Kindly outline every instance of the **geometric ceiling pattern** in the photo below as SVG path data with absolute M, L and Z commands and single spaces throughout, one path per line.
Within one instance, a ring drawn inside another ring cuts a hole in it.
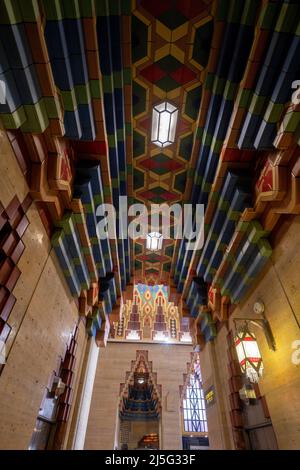
M 213 20 L 211 14 L 212 1 L 196 2 L 162 2 L 136 1 L 132 14 L 132 63 L 133 93 L 133 140 L 134 156 L 133 160 L 134 174 L 139 183 L 134 186 L 134 199 L 147 204 L 182 203 L 188 176 L 190 172 L 190 161 L 200 103 L 202 86 L 208 61 L 213 31 Z M 139 256 L 135 265 L 135 276 L 138 281 L 154 284 L 160 282 L 168 284 L 172 254 L 171 246 L 175 243 L 170 239 L 164 241 L 160 252 L 161 260 L 154 264 L 143 240 L 136 241 Z M 150 142 L 152 110 L 154 105 L 165 100 L 169 101 L 179 109 L 179 114 L 175 142 L 162 150 Z

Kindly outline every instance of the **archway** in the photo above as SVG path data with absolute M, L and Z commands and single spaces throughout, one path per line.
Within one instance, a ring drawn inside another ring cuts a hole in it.
M 152 369 L 152 362 L 148 360 L 148 351 L 144 350 L 136 350 L 136 360 L 131 362 L 131 370 L 126 373 L 125 383 L 120 384 L 120 395 L 118 411 L 118 447 L 122 449 L 138 449 L 145 448 L 160 449 L 160 442 L 161 402 L 161 385 L 157 385 L 157 376 Z

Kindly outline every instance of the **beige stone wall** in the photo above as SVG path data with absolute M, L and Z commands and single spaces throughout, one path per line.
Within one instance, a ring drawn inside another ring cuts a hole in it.
M 18 266 L 22 273 L 14 289 L 13 293 L 17 300 L 9 318 L 9 323 L 12 328 L 7 344 L 7 363 L 0 377 L 0 449 L 27 449 L 29 444 L 41 402 L 51 374 L 58 364 L 59 356 L 64 354 L 69 337 L 78 319 L 77 308 L 71 296 L 39 216 L 36 206 L 32 204 L 27 214 L 30 223 L 23 237 L 25 250 L 19 261 Z M 16 194 L 22 202 L 28 192 L 28 187 L 18 166 L 5 133 L 0 130 L 0 199 L 5 208 Z M 77 362 L 79 366 L 85 343 L 84 325 L 80 325 L 79 342 L 77 353 Z
M 227 329 L 223 328 L 214 342 L 208 343 L 204 349 L 200 354 L 201 368 L 204 393 L 212 386 L 214 386 L 216 399 L 214 404 L 207 408 L 207 417 L 209 437 L 209 444 L 211 449 L 233 449 L 233 440 L 229 412 L 229 389 L 226 372 L 227 370 L 227 354 L 226 349 L 227 345 L 225 333 Z
M 109 342 L 105 349 L 101 349 L 98 363 L 85 443 L 85 449 L 113 449 L 114 445 L 117 417 L 117 411 L 120 388 L 120 383 L 124 383 L 126 371 L 131 371 L 131 361 L 136 360 L 136 349 L 149 350 L 149 359 L 153 364 L 153 371 L 157 373 L 157 383 L 162 385 L 162 449 L 182 449 L 180 410 L 179 385 L 183 385 L 183 375 L 186 371 L 186 365 L 190 360 L 191 346 L 181 345 L 158 345 L 152 344 L 118 343 Z
M 259 384 L 261 392 L 266 398 L 278 444 L 280 449 L 300 449 L 300 365 L 292 364 L 292 343 L 296 340 L 300 340 L 300 330 L 296 320 L 300 323 L 300 217 L 296 216 L 291 225 L 282 227 L 282 235 L 273 241 L 274 250 L 272 260 L 258 281 L 256 286 L 248 296 L 236 309 L 229 323 L 229 328 L 233 328 L 233 317 L 248 317 L 253 315 L 253 306 L 255 301 L 260 300 L 264 302 L 266 308 L 265 313 L 275 337 L 277 348 L 275 352 L 269 349 L 264 335 L 258 328 L 254 328 L 264 363 L 264 375 Z M 227 327 L 223 326 L 216 339 L 213 346 L 207 346 L 201 355 L 202 373 L 207 386 L 215 381 L 213 375 L 210 349 L 214 348 L 216 360 L 215 369 L 218 373 L 220 380 L 216 405 L 208 410 L 208 422 L 211 448 L 224 448 L 224 436 L 229 432 L 229 449 L 233 445 L 229 413 L 229 400 L 227 344 L 226 336 L 228 332 Z

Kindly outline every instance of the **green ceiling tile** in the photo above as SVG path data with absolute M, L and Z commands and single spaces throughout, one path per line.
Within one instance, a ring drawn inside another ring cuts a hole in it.
M 202 92 L 202 88 L 203 87 L 199 86 L 187 92 L 186 97 L 186 102 L 184 111 L 186 115 L 187 115 L 192 119 L 196 120 L 198 116 L 201 99 Z
M 203 129 L 202 127 L 198 127 L 196 131 L 196 138 L 197 140 L 201 140 L 203 136 Z
M 160 262 L 161 257 L 155 254 L 151 254 L 147 256 L 146 262 L 149 263 L 153 264 L 156 263 Z
M 195 172 L 194 168 L 189 168 L 187 172 L 187 177 L 190 178 L 194 177 Z
M 280 6 L 280 4 L 278 3 L 272 3 L 268 2 L 266 5 L 262 5 L 260 14 L 257 22 L 257 26 L 263 29 L 265 29 L 269 30 L 273 28 L 275 23 Z
M 17 109 L 17 110 L 12 113 L 8 114 L 0 114 L 0 117 L 2 121 L 5 128 L 8 129 L 18 129 L 26 120 L 27 119 L 23 105 Z
M 223 141 L 213 139 L 212 145 L 212 149 L 214 153 L 220 153 L 223 145 Z
M 143 135 L 136 131 L 133 131 L 133 157 L 135 158 L 145 153 L 145 139 Z
M 227 17 L 229 4 L 228 0 L 219 0 L 216 5 L 217 5 L 216 14 L 215 19 L 216 17 L 216 21 L 225 21 Z
M 207 65 L 209 57 L 210 51 L 210 47 L 212 39 L 213 31 L 213 20 L 207 22 L 196 30 L 193 49 L 192 59 L 196 61 L 200 66 L 204 67 Z
M 246 2 L 242 2 L 239 0 L 232 0 L 230 3 L 229 13 L 228 14 L 228 22 L 231 23 L 240 23 L 242 12 L 243 14 L 244 7 L 244 3 Z
M 37 21 L 37 20 L 40 15 L 39 7 L 38 2 L 37 0 L 26 0 L 26 2 L 23 1 L 25 0 L 19 0 L 18 5 L 19 3 L 19 8 L 21 12 L 23 21 L 28 22 L 33 22 Z
M 236 95 L 237 88 L 237 84 L 227 80 L 226 83 L 224 91 L 224 98 L 225 98 L 230 101 L 233 101 Z
M 215 78 L 213 86 L 213 90 L 212 90 L 214 94 L 221 95 L 223 96 L 224 89 L 225 87 L 226 81 L 224 78 L 220 78 L 216 76 L 215 77 Z
M 108 10 L 108 4 L 107 0 L 96 0 L 95 4 L 97 16 L 107 16 L 109 15 Z
M 199 175 L 195 174 L 195 184 L 199 186 L 199 188 L 202 184 L 203 179 L 202 175 Z
M 180 86 L 180 84 L 173 79 L 173 78 L 169 76 L 166 76 L 155 82 L 156 87 L 157 86 L 166 92 L 172 91 Z
M 17 2 L 16 1 L 6 0 L 1 0 L 0 3 L 0 24 L 14 24 L 22 22 L 22 16 Z
M 99 99 L 101 98 L 101 93 L 100 84 L 99 80 L 89 80 L 90 90 L 92 98 Z
M 161 22 L 170 29 L 173 30 L 183 24 L 187 21 L 187 19 L 182 13 L 177 10 L 170 8 L 159 16 L 158 19 Z
M 290 4 L 284 3 L 281 8 L 280 14 L 275 27 L 275 31 L 289 33 L 293 32 L 299 23 L 299 12 L 300 14 L 299 4 Z
M 264 96 L 260 96 L 254 93 L 252 99 L 249 109 L 249 111 L 251 114 L 258 115 L 262 114 L 264 110 L 266 102 L 266 98 Z
M 73 88 L 71 91 L 60 91 L 61 96 L 63 103 L 65 112 L 66 111 L 74 111 L 76 108 L 77 110 L 77 102 L 76 98 L 75 91 Z
M 145 111 L 146 111 L 146 106 L 147 90 L 136 82 L 134 81 L 133 80 L 132 89 L 132 105 L 133 115 L 134 117 L 140 114 Z
M 214 82 L 215 78 L 215 74 L 213 73 L 208 72 L 206 76 L 206 78 L 204 84 L 204 89 L 211 90 L 213 89 Z
M 285 129 L 286 132 L 296 132 L 300 122 L 300 112 L 292 111 L 294 112 L 289 113 L 285 119 L 284 117 L 284 123 L 286 124 Z
M 124 142 L 125 140 L 124 132 L 124 128 L 122 127 L 121 129 L 117 129 L 117 138 L 118 142 Z
M 241 20 L 242 25 L 252 25 L 256 23 L 257 13 L 258 1 L 256 4 L 251 0 L 247 0 L 246 2 L 245 0 L 244 8 Z
M 125 127 L 126 135 L 129 136 L 132 134 L 132 124 L 130 123 L 125 123 Z
M 75 19 L 77 19 L 81 17 L 80 11 L 79 4 L 78 0 L 61 0 L 64 18 Z
M 211 183 L 204 182 L 204 184 L 202 184 L 202 188 L 203 192 L 207 193 L 208 194 L 210 193 L 211 187 Z
M 113 74 L 113 84 L 114 88 L 121 89 L 123 89 L 123 82 L 122 71 L 114 71 Z
M 119 188 L 119 179 L 117 178 L 112 178 L 111 181 L 112 186 L 113 190 L 115 188 Z
M 132 61 L 133 63 L 138 61 L 146 56 L 147 56 L 148 42 L 148 27 L 138 18 L 134 15 L 132 15 L 131 20 L 131 28 L 132 50 Z
M 268 122 L 272 123 L 276 123 L 280 121 L 282 113 L 283 113 L 284 109 L 284 104 L 274 103 L 270 101 L 264 116 L 264 119 Z
M 82 17 L 87 18 L 92 18 L 95 14 L 95 4 L 94 0 L 79 0 L 79 6 L 81 14 Z
M 179 151 L 179 155 L 188 161 L 190 159 L 193 145 L 193 135 L 192 133 L 184 137 L 180 140 Z
M 54 118 L 59 118 L 61 113 L 60 110 L 60 103 L 58 98 L 56 97 L 45 97 L 41 99 L 43 99 L 47 114 L 50 119 Z
M 132 69 L 127 67 L 123 68 L 123 84 L 126 85 L 131 85 L 132 81 Z
M 124 15 L 130 15 L 132 10 L 131 5 L 132 4 L 131 0 L 122 0 L 121 3 L 121 14 Z
M 166 272 L 170 272 L 171 268 L 171 263 L 164 263 L 163 266 L 163 271 Z
M 112 75 L 104 75 L 103 73 L 102 78 L 102 83 L 103 91 L 107 93 L 112 93 L 113 89 L 113 86 Z
M 265 258 L 269 258 L 272 254 L 272 248 L 268 240 L 267 239 L 263 239 L 258 242 L 258 244 L 259 250 L 261 255 Z
M 170 54 L 157 61 L 156 64 L 161 69 L 167 73 L 170 73 L 177 70 L 178 68 L 182 67 L 183 64 L 176 59 L 175 57 Z
M 121 12 L 120 6 L 120 2 L 117 0 L 113 0 L 115 1 L 108 1 L 109 14 L 112 15 L 119 16 Z
M 165 255 L 171 257 L 173 256 L 174 249 L 174 245 L 169 245 L 171 246 L 167 246 L 165 250 Z
M 142 253 L 143 251 L 143 245 L 136 242 L 135 245 L 135 250 L 134 248 L 135 254 L 136 255 L 138 255 Z
M 39 133 L 44 132 L 49 125 L 49 121 L 44 103 L 41 99 L 39 102 L 33 105 L 24 105 L 24 109 L 27 117 L 27 119 L 21 127 L 22 131 L 27 132 L 34 132 Z
M 218 192 L 212 192 L 211 195 L 211 201 L 217 203 L 219 202 L 220 198 L 220 196 Z
M 151 200 L 151 202 L 155 203 L 160 204 L 166 201 L 165 200 L 165 199 L 159 196 L 155 196 L 157 197 L 153 197 Z
M 107 134 L 108 142 L 109 147 L 112 148 L 116 148 L 116 138 L 115 134 Z
M 43 2 L 42 2 L 46 16 L 47 20 L 61 20 L 63 19 L 63 15 L 62 6 L 60 0 L 43 0 Z
M 246 108 L 248 108 L 251 102 L 253 94 L 253 91 L 249 89 L 240 89 L 238 93 L 237 100 L 239 107 Z
M 185 190 L 186 183 L 187 177 L 187 172 L 183 172 L 175 176 L 174 188 L 183 194 Z
M 101 194 L 97 194 L 93 197 L 93 201 L 95 205 L 96 206 L 103 203 L 103 201 L 104 203 L 103 198 Z
M 111 192 L 110 187 L 105 185 L 104 184 L 103 191 L 104 196 L 110 196 Z
M 142 270 L 142 266 L 143 266 L 142 262 L 138 261 L 140 260 L 135 260 L 135 269 L 138 270 Z
M 141 171 L 137 169 L 134 169 L 133 176 L 133 184 L 134 190 L 137 190 L 144 187 L 144 173 Z
M 77 104 L 89 104 L 91 101 L 91 94 L 89 84 L 85 85 L 77 85 L 74 87 L 75 91 L 76 98 L 77 100 Z
M 127 175 L 126 171 L 120 171 L 119 173 L 119 177 L 120 181 L 127 181 Z

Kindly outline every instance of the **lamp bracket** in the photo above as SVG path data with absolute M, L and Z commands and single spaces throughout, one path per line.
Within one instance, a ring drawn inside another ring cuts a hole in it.
M 266 318 L 264 313 L 262 311 L 260 318 L 249 318 L 243 317 L 245 318 L 236 317 L 233 319 L 234 323 L 235 324 L 242 321 L 247 323 L 248 322 L 258 327 L 263 330 L 268 344 L 269 348 L 274 351 L 276 350 L 276 343 L 269 322 Z

